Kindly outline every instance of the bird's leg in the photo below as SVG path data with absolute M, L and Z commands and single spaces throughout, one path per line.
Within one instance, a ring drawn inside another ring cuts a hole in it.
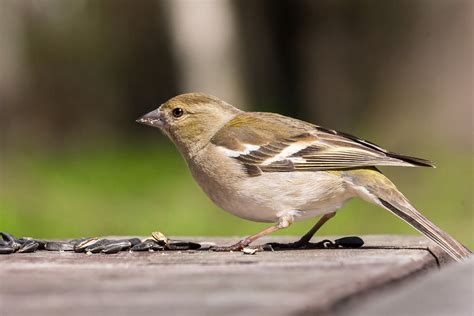
M 333 213 L 328 213 L 323 215 L 318 221 L 306 234 L 293 244 L 294 244 L 301 247 L 302 246 L 308 244 L 316 232 L 330 219 L 336 215 L 336 212 L 331 212 Z
M 287 249 L 303 248 L 309 245 L 311 239 L 318 230 L 331 218 L 335 216 L 336 212 L 332 212 L 330 213 L 324 214 L 312 228 L 302 237 L 297 241 L 289 244 L 272 243 L 268 244 L 273 247 L 272 248 L 276 249 L 280 248 Z
M 289 214 L 283 216 L 279 218 L 278 224 L 269 227 L 255 234 L 245 238 L 241 240 L 237 243 L 233 245 L 226 247 L 212 247 L 211 250 L 216 251 L 239 251 L 250 245 L 249 244 L 258 239 L 269 234 L 284 228 L 286 228 L 291 225 L 294 221 L 294 216 Z

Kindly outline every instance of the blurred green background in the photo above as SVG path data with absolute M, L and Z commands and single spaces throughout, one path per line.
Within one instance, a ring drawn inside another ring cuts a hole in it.
M 219 210 L 204 194 L 190 176 L 185 164 L 170 142 L 157 130 L 136 124 L 133 120 L 179 93 L 198 91 L 213 94 L 243 109 L 278 112 L 357 135 L 394 151 L 430 159 L 436 162 L 438 169 L 414 168 L 386 168 L 382 169 L 429 219 L 470 247 L 474 247 L 473 216 L 473 41 L 472 1 L 464 1 L 216 1 L 97 1 L 75 0 L 12 1 L 0 1 L 0 229 L 22 237 L 59 238 L 99 235 L 147 235 L 157 230 L 169 235 L 245 235 L 254 233 L 267 225 L 245 221 Z M 413 229 L 384 210 L 354 199 L 322 229 L 321 234 L 416 234 Z M 315 221 L 305 221 L 278 233 L 295 235 L 304 234 Z

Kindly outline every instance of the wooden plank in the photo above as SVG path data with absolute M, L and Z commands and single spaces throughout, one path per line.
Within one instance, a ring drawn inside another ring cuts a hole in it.
M 474 259 L 472 258 L 460 264 L 453 264 L 445 269 L 441 269 L 419 279 L 415 282 L 404 283 L 386 289 L 373 295 L 369 295 L 367 299 L 359 300 L 353 304 L 347 304 L 338 310 L 334 315 L 347 316 L 359 316 L 382 315 L 386 316 L 415 315 L 419 316 L 426 315 L 474 315 Z
M 363 236 L 367 247 L 362 249 L 296 250 L 258 253 L 254 255 L 245 255 L 241 253 L 217 253 L 205 251 L 138 253 L 125 252 L 113 255 L 64 253 L 42 251 L 32 254 L 17 254 L 0 256 L 0 315 L 82 315 L 86 314 L 121 315 L 279 315 L 315 313 L 329 311 L 338 304 L 357 294 L 411 276 L 418 272 L 437 267 L 437 260 L 442 264 L 449 260 L 436 246 L 423 237 L 395 236 Z M 224 245 L 235 242 L 238 238 L 187 238 L 188 240 L 211 241 Z M 286 242 L 296 238 L 277 237 L 264 240 Z M 425 250 L 429 245 L 433 252 Z M 400 249 L 386 249 L 395 246 Z

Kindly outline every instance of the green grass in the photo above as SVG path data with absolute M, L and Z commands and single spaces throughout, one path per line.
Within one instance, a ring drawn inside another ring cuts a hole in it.
M 38 152 L 25 154 L 11 153 L 4 158 L 0 167 L 0 230 L 10 232 L 18 236 L 32 236 L 40 238 L 59 238 L 102 235 L 146 235 L 158 230 L 169 235 L 247 235 L 263 228 L 268 224 L 252 223 L 228 214 L 212 204 L 192 179 L 185 164 L 171 145 L 159 143 L 151 143 L 139 146 L 115 146 L 88 148 L 46 154 Z M 437 152 L 438 169 L 388 168 L 383 170 L 428 218 L 470 247 L 474 247 L 472 205 L 472 157 L 468 154 L 458 154 Z M 320 234 L 417 234 L 408 225 L 382 209 L 359 200 L 352 200 L 322 230 Z M 301 235 L 315 222 L 311 220 L 303 223 L 298 223 L 278 234 Z

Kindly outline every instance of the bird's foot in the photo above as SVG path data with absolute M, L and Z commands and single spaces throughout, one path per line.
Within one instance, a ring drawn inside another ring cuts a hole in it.
M 244 239 L 242 240 L 241 240 L 235 244 L 230 246 L 211 246 L 209 250 L 217 252 L 230 252 L 241 251 L 245 248 L 250 248 L 250 249 L 254 248 L 249 246 L 249 245 L 251 242 L 250 240 Z
M 209 248 L 209 250 L 217 252 L 231 252 L 240 251 L 245 248 L 245 246 L 239 243 L 229 246 L 213 246 Z

